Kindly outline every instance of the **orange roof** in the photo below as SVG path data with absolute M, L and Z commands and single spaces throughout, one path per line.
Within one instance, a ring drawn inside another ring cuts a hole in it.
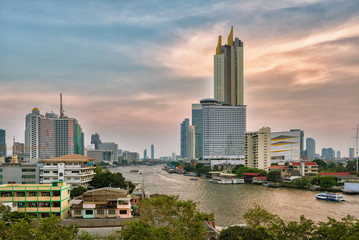
M 256 176 L 258 177 L 254 177 L 253 179 L 262 180 L 266 180 L 266 177 L 264 176 Z
M 72 162 L 70 163 L 77 162 L 85 162 L 92 161 L 95 159 L 91 158 L 78 154 L 68 154 L 70 155 L 66 155 L 58 157 L 51 159 L 47 159 L 39 161 L 42 162 L 49 163 L 58 162 Z
M 329 172 L 325 173 L 319 173 L 320 175 L 327 176 L 334 176 L 336 175 L 341 176 L 345 176 L 349 175 L 349 172 Z
M 260 174 L 258 173 L 253 173 L 245 172 L 244 174 L 243 172 L 243 176 L 257 176 Z
M 285 166 L 281 166 L 283 165 L 279 166 L 272 166 L 268 168 L 270 169 L 286 169 L 289 167 Z
M 315 162 L 305 162 L 306 167 L 307 166 L 310 165 L 317 166 L 317 163 Z M 297 165 L 301 165 L 301 163 L 299 162 L 292 162 L 292 165 L 299 166 Z

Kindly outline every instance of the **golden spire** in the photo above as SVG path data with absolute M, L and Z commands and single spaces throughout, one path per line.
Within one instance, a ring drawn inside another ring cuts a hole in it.
M 13 151 L 12 156 L 11 163 L 19 163 L 16 151 L 16 150 L 15 135 L 13 138 L 13 146 L 12 153 Z
M 228 45 L 233 46 L 233 26 L 231 26 L 231 30 L 228 36 L 228 40 L 227 41 Z
M 222 39 L 222 38 L 221 34 L 218 38 L 218 44 L 216 50 L 216 55 L 221 54 Z

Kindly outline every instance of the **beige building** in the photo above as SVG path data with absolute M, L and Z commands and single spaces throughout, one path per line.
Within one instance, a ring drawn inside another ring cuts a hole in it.
M 260 169 L 267 170 L 270 165 L 271 157 L 271 129 L 268 127 L 264 127 L 258 130 L 260 131 L 250 132 L 245 133 L 245 164 L 247 167 Z
M 309 175 L 317 175 L 319 172 L 319 168 L 316 162 L 290 162 L 289 165 L 289 169 L 291 169 L 294 171 L 298 171 L 302 176 Z
M 12 211 L 25 212 L 26 215 L 33 216 L 37 218 L 48 217 L 50 213 L 59 216 L 63 219 L 67 218 L 69 214 L 70 208 L 69 202 L 70 198 L 70 186 L 65 182 L 53 182 L 50 184 L 6 184 L 0 185 L 0 203 L 10 206 Z
M 52 159 L 50 159 L 39 161 L 44 164 L 40 170 L 40 183 L 50 183 L 54 181 L 65 181 L 71 185 L 71 187 L 78 186 L 87 186 L 94 176 L 95 175 L 94 171 L 93 160 L 95 160 L 82 155 L 76 154 L 69 154 L 71 155 L 66 155 Z
M 189 160 L 195 159 L 195 127 L 193 126 L 188 126 L 187 131 L 187 155 Z

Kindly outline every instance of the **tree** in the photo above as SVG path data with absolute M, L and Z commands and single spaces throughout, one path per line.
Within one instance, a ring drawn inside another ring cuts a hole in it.
M 346 170 L 349 171 L 356 171 L 356 161 L 349 161 L 348 163 L 347 161 Z
M 34 229 L 35 239 L 38 240 L 49 240 L 70 239 L 74 239 L 77 235 L 79 230 L 77 225 L 72 224 L 68 226 L 59 226 L 61 219 L 58 217 L 54 215 L 50 215 L 50 217 L 40 219 L 40 225 L 39 227 Z
M 72 198 L 80 196 L 84 193 L 88 191 L 88 189 L 82 186 L 78 186 L 78 187 L 73 188 L 70 193 L 70 195 Z
M 10 207 L 5 205 L 1 203 L 0 204 L 0 219 L 6 218 L 8 214 L 9 214 L 11 209 L 10 208 Z
M 328 189 L 332 188 L 335 184 L 336 182 L 334 177 L 332 176 L 323 176 L 325 177 L 321 177 L 320 180 L 319 186 L 323 189 Z
M 316 159 L 312 161 L 315 162 L 316 162 L 320 169 L 321 168 L 322 170 L 326 169 L 327 165 L 326 162 L 320 159 Z
M 205 239 L 206 234 L 207 232 L 203 224 L 203 221 L 208 220 L 213 220 L 213 215 L 201 213 L 196 210 L 196 204 L 192 201 L 187 201 L 179 200 L 178 196 L 159 195 L 143 200 L 140 204 L 139 210 L 140 214 L 139 221 L 133 221 L 128 223 L 126 228 L 120 232 L 123 239 L 182 239 Z
M 267 180 L 271 182 L 279 182 L 281 178 L 281 172 L 279 171 L 270 171 L 267 175 Z
M 221 231 L 220 235 L 219 236 L 219 240 L 228 240 L 249 239 L 262 240 L 268 239 L 269 236 L 266 232 L 264 228 L 240 227 L 242 226 L 233 226 Z
M 297 186 L 301 188 L 304 188 L 309 186 L 309 183 L 307 178 L 303 177 L 304 178 L 299 178 L 294 180 L 292 183 L 292 184 Z

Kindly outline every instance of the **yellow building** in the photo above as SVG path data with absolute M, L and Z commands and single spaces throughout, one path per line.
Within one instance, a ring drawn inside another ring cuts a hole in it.
M 25 212 L 26 215 L 33 216 L 37 218 L 47 217 L 50 213 L 59 216 L 63 219 L 68 217 L 70 209 L 70 185 L 65 182 L 54 182 L 50 184 L 6 184 L 0 185 L 0 203 L 6 204 L 12 208 L 12 211 Z

